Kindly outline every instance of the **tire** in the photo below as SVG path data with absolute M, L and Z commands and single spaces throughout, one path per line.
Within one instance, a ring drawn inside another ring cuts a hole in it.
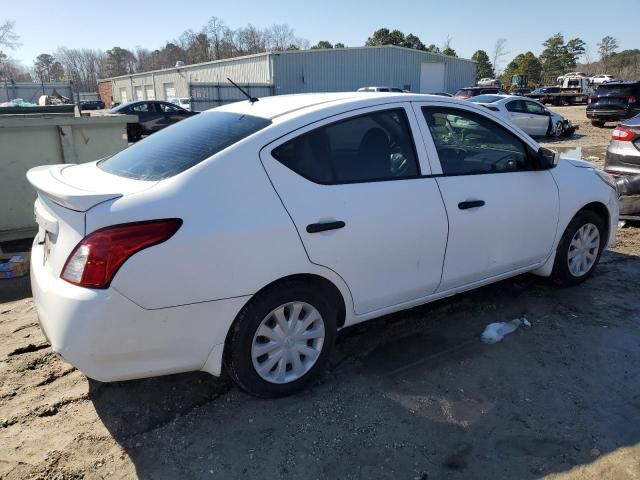
M 127 127 L 127 133 L 128 141 L 130 142 L 134 142 L 138 141 L 142 138 L 142 134 L 143 134 L 141 126 L 137 124 L 128 124 Z
M 298 280 L 292 280 L 277 284 L 259 293 L 247 303 L 238 315 L 228 334 L 225 349 L 224 364 L 226 371 L 239 387 L 252 395 L 265 398 L 291 395 L 303 389 L 322 372 L 334 344 L 337 328 L 338 309 L 324 290 L 311 283 Z M 303 323 L 297 325 L 304 326 L 304 321 L 309 320 L 316 316 L 312 309 L 319 315 L 321 321 L 315 321 L 301 333 L 319 335 L 321 323 L 324 331 L 323 338 L 296 340 L 293 334 L 287 338 L 272 340 L 258 333 L 268 331 L 270 335 L 278 330 L 280 323 L 276 318 L 275 311 L 281 311 L 284 316 L 289 315 L 288 321 L 294 322 L 293 315 L 300 304 L 304 305 L 295 321 Z M 297 350 L 306 348 L 318 351 L 317 357 L 308 356 Z M 259 356 L 260 349 L 270 344 L 274 350 Z M 298 375 L 294 364 L 306 370 Z M 284 375 L 292 378 L 279 379 L 280 373 L 284 367 Z M 293 362 L 296 354 L 299 362 Z M 273 363 L 274 358 L 283 359 Z M 276 343 L 283 346 L 273 348 Z M 257 370 L 262 365 L 261 373 Z
M 594 126 L 600 128 L 604 127 L 605 123 L 604 121 L 598 120 L 592 120 L 591 123 Z
M 552 130 L 551 135 L 556 138 L 559 138 L 564 132 L 563 126 L 563 122 L 562 121 L 558 121 L 555 126 Z
M 562 286 L 572 286 L 580 284 L 592 275 L 598 263 L 607 240 L 606 235 L 605 220 L 592 210 L 585 210 L 578 213 L 571 221 L 567 227 L 558 245 L 551 278 L 554 282 Z M 586 240 L 592 236 L 585 232 L 594 232 L 589 225 L 596 228 L 598 236 L 591 249 L 588 248 L 589 244 Z M 576 248 L 576 244 L 571 244 L 575 240 L 579 244 L 580 240 L 575 237 L 582 228 L 584 248 Z M 588 257 L 583 266 L 588 267 L 582 271 L 575 271 L 583 269 L 575 266 L 580 265 L 581 251 L 589 252 L 582 257 Z M 574 256 L 570 262 L 570 255 Z

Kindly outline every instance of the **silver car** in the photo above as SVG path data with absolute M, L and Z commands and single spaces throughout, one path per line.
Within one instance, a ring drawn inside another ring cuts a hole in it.
M 619 191 L 623 194 L 620 198 L 620 215 L 640 218 L 640 196 L 629 182 L 633 179 L 634 184 L 638 181 L 635 176 L 640 175 L 640 114 L 619 124 L 613 132 L 607 150 L 605 166 L 604 170 L 618 178 Z

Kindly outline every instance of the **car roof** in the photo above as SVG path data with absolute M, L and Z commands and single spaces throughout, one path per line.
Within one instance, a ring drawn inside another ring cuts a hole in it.
M 427 101 L 445 102 L 453 104 L 468 105 L 468 102 L 446 97 L 434 95 L 394 92 L 339 92 L 335 93 L 319 93 L 280 95 L 260 98 L 257 102 L 242 101 L 224 105 L 209 110 L 234 112 L 266 118 L 273 120 L 286 115 L 295 114 L 302 115 L 309 112 L 332 108 L 338 106 L 348 106 L 358 108 L 396 102 Z
M 622 85 L 626 86 L 640 84 L 640 81 L 635 80 L 633 81 L 626 81 L 614 80 L 616 81 L 611 81 L 607 82 L 601 85 L 604 86 L 609 86 Z

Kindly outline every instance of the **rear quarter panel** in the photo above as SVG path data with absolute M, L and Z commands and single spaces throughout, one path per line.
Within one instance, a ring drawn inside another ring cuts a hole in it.
M 98 206 L 87 213 L 87 233 L 107 225 L 158 218 L 182 218 L 184 223 L 178 232 L 168 241 L 137 253 L 124 264 L 114 278 L 111 286 L 144 308 L 153 309 L 251 295 L 275 280 L 292 274 L 309 273 L 320 275 L 333 282 L 343 294 L 348 312 L 353 311 L 347 286 L 335 272 L 311 264 L 293 224 L 267 177 L 258 157 L 259 148 L 268 141 L 254 136 L 254 140 L 241 142 L 206 161 L 172 178 L 158 182 L 157 186 L 143 193 L 127 196 Z

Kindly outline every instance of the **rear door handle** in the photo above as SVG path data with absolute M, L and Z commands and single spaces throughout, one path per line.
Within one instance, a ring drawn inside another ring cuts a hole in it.
M 317 233 L 325 231 L 340 229 L 346 226 L 345 221 L 332 221 L 334 222 L 317 223 L 311 224 L 306 227 L 306 231 L 309 233 Z
M 482 207 L 486 203 L 482 200 L 473 200 L 469 201 L 460 202 L 457 207 L 461 210 L 463 210 Z

